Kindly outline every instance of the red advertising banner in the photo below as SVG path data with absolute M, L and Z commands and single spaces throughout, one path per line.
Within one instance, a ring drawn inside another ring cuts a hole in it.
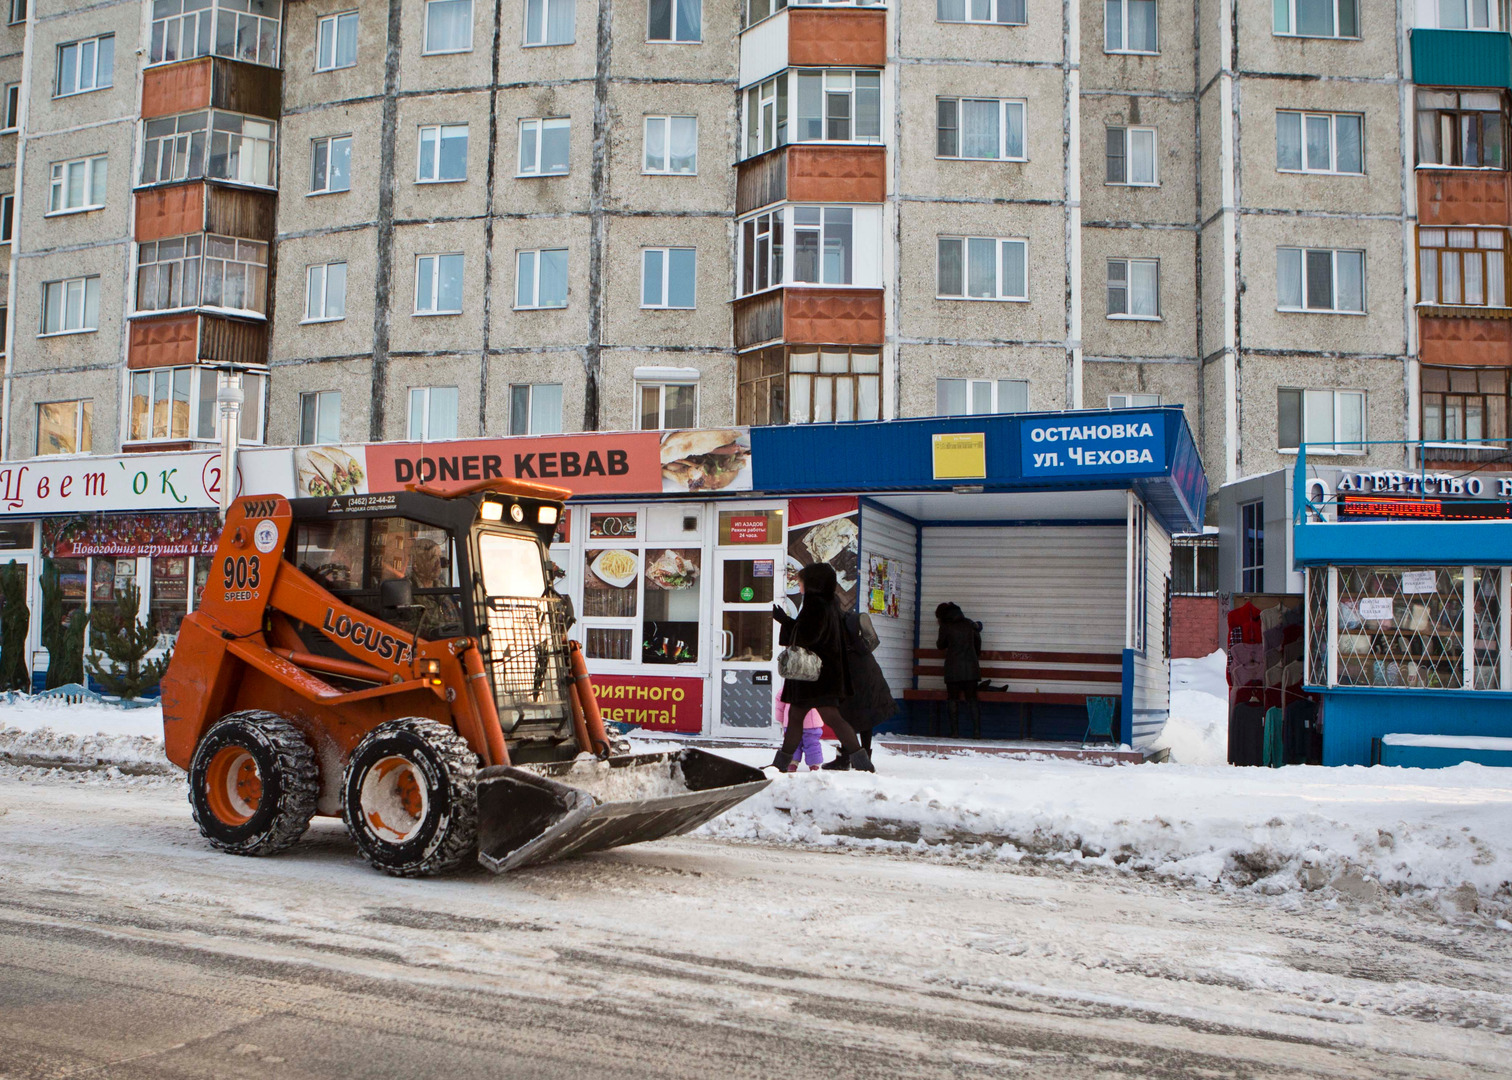
M 649 730 L 696 734 L 703 730 L 703 679 L 591 674 L 591 681 L 605 720 L 636 725 Z

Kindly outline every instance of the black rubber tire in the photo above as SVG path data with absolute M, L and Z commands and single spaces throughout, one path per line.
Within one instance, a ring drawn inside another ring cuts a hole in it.
M 303 835 L 315 813 L 319 787 L 319 771 L 315 752 L 299 729 L 283 716 L 265 711 L 249 710 L 229 714 L 210 727 L 197 746 L 189 768 L 188 795 L 196 825 L 212 846 L 232 854 L 255 856 L 271 855 L 290 847 Z M 255 807 L 241 823 L 229 822 L 216 812 L 217 797 L 207 790 L 207 779 L 218 756 L 224 752 L 234 757 L 238 748 L 251 757 L 262 787 Z
M 452 870 L 475 857 L 477 840 L 477 758 L 460 735 L 448 726 L 433 720 L 413 717 L 387 721 L 370 732 L 350 754 L 343 783 L 343 818 L 362 856 L 376 868 L 388 874 L 403 877 L 428 876 Z M 380 764 L 392 771 L 395 758 L 404 759 L 412 785 L 423 797 L 423 805 L 416 815 L 394 805 L 391 790 L 388 802 L 382 804 L 384 777 Z M 391 807 L 403 815 L 404 832 L 386 827 L 380 816 Z

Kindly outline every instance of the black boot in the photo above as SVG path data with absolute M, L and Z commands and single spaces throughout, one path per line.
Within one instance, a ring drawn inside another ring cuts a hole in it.
M 948 702 L 947 709 L 949 724 L 949 737 L 956 738 L 959 736 L 959 704 L 955 699 Z
M 977 740 L 981 740 L 981 715 L 980 702 L 974 698 L 970 703 L 973 732 L 973 738 Z
M 822 770 L 841 771 L 848 770 L 852 768 L 853 755 L 841 749 L 838 753 L 837 757 L 831 761 L 822 765 Z
M 776 754 L 772 763 L 771 767 L 775 768 L 779 773 L 786 773 L 793 760 L 794 755 L 793 752 L 779 749 Z
M 874 773 L 875 769 L 871 761 L 869 753 L 864 748 L 858 748 L 849 755 L 848 768 L 852 770 Z

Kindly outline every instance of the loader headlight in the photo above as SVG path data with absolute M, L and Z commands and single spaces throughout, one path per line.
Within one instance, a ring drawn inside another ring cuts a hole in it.
M 502 520 L 503 514 L 503 503 L 486 500 L 480 506 L 480 516 L 483 521 L 496 522 Z
M 559 516 L 559 511 L 557 507 L 549 506 L 543 506 L 538 509 L 538 523 L 544 525 L 554 525 L 558 522 Z
M 430 681 L 431 685 L 436 686 L 442 686 L 441 671 L 441 666 L 438 659 L 427 659 L 422 662 L 422 673 L 424 678 Z

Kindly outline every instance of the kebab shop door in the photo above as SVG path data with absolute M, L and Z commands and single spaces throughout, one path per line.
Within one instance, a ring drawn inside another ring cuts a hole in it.
M 784 507 L 758 505 L 718 511 L 714 601 L 716 640 L 713 668 L 714 690 L 712 697 L 713 733 L 741 737 L 770 737 L 776 734 L 774 703 L 779 681 L 776 674 L 776 628 L 771 608 L 784 597 Z

